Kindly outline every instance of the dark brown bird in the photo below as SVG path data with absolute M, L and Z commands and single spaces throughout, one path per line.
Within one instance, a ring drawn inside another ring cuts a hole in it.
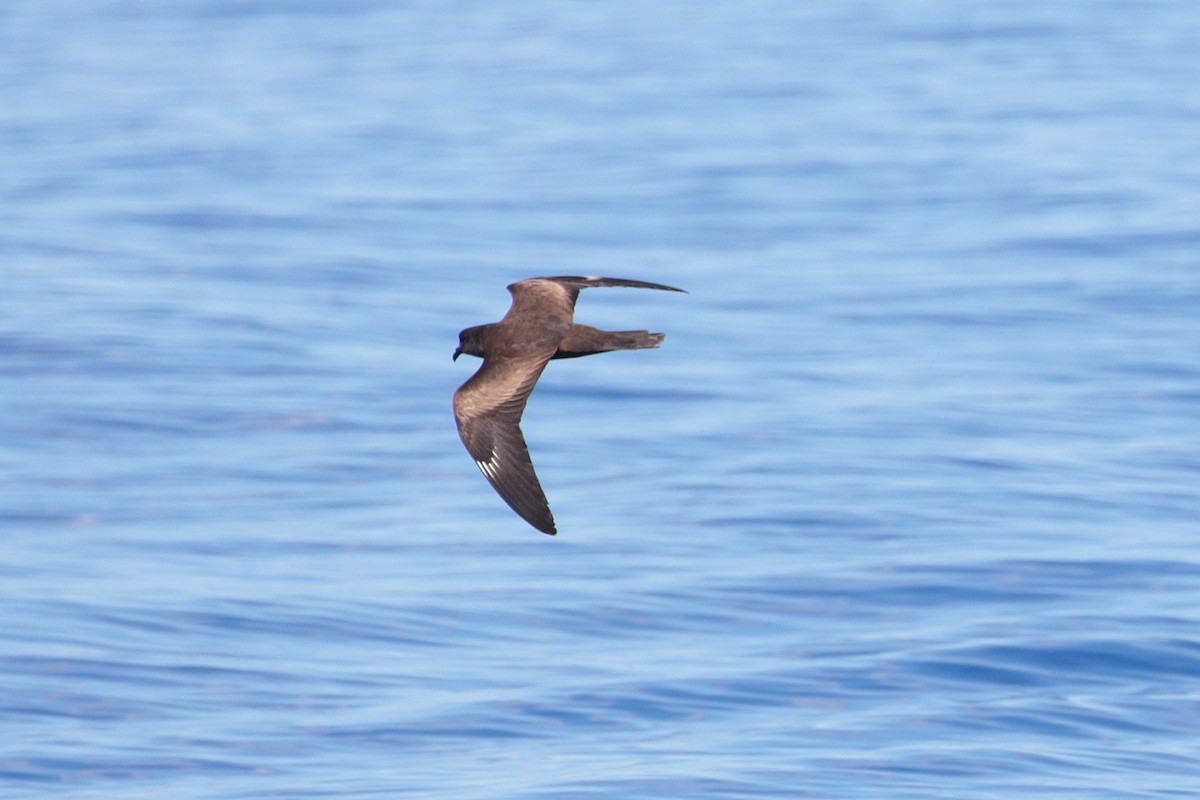
M 562 276 L 525 279 L 507 286 L 514 302 L 500 322 L 471 327 L 461 331 L 454 359 L 463 353 L 483 358 L 483 365 L 454 395 L 454 412 L 460 437 L 488 481 L 515 512 L 540 531 L 553 536 L 556 532 L 553 516 L 535 472 L 519 424 L 529 396 L 549 359 L 578 357 L 609 351 L 658 347 L 665 335 L 644 330 L 611 332 L 573 323 L 574 308 L 580 289 L 592 287 L 629 287 L 684 292 L 674 287 L 642 281 L 599 277 Z

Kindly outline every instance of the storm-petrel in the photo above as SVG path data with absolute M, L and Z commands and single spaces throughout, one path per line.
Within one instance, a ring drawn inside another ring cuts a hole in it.
M 481 368 L 454 393 L 454 411 L 460 437 L 488 481 L 513 510 L 539 531 L 553 536 L 556 532 L 554 520 L 536 475 L 519 424 L 529 396 L 549 359 L 571 358 L 609 351 L 657 347 L 666 335 L 643 330 L 611 332 L 573 323 L 574 308 L 580 289 L 592 287 L 629 287 L 684 292 L 674 287 L 642 281 L 600 277 L 561 276 L 525 279 L 507 286 L 514 302 L 500 322 L 470 327 L 460 332 L 454 360 L 462 353 L 484 358 Z

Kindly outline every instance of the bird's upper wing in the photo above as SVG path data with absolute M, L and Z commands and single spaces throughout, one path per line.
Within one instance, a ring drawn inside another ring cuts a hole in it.
M 507 287 L 513 298 L 513 303 L 506 318 L 513 317 L 532 311 L 543 313 L 551 312 L 557 318 L 568 323 L 572 321 L 574 308 L 580 290 L 584 288 L 601 287 L 623 287 L 642 288 L 681 292 L 685 290 L 657 283 L 627 279 L 583 276 L 555 276 L 526 279 L 512 284 Z
M 551 535 L 556 533 L 554 520 L 534 469 L 519 423 L 529 396 L 553 352 L 552 347 L 549 352 L 513 358 L 488 356 L 478 371 L 454 395 L 454 412 L 461 439 L 488 481 L 513 510 L 538 530 Z

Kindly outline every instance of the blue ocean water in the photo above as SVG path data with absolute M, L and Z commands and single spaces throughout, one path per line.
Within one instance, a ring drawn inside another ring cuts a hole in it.
M 1200 6 L 1186 0 L 751 3 L 528 3 L 204 0 L 54 0 L 0 8 L 0 275 L 0 794 L 7 798 L 563 798 L 1180 798 L 1200 795 L 1200 157 Z M 504 314 L 509 281 L 541 274 L 609 274 L 679 285 L 690 295 L 598 288 L 580 297 L 580 322 L 667 332 L 663 348 L 551 363 L 523 424 L 561 535 L 537 534 L 496 498 L 457 440 L 448 401 L 477 364 L 450 360 L 458 330 Z

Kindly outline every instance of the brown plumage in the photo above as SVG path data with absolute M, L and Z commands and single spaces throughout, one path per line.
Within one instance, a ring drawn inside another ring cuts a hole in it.
M 656 348 L 665 334 L 646 331 L 605 331 L 573 323 L 574 306 L 581 288 L 618 286 L 684 292 L 674 287 L 642 281 L 596 277 L 560 276 L 525 279 L 507 286 L 514 302 L 500 322 L 468 328 L 461 332 L 454 359 L 463 353 L 483 358 L 483 366 L 454 394 L 454 411 L 460 437 L 488 481 L 513 510 L 538 530 L 553 536 L 556 532 L 554 520 L 535 472 L 519 424 L 528 398 L 549 359 L 577 357 L 614 350 Z

